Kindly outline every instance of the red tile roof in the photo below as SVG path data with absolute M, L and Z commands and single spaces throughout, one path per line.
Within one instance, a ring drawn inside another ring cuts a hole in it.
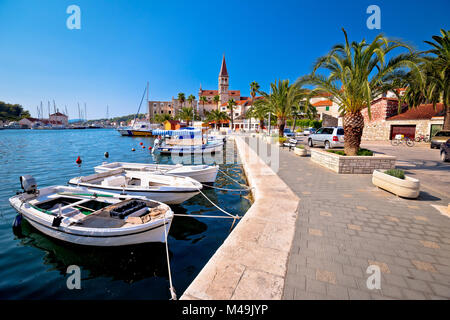
M 328 106 L 332 106 L 333 102 L 329 100 L 323 100 L 312 104 L 313 106 L 317 107 Z
M 235 101 L 236 103 L 236 105 L 244 105 L 251 102 L 251 99 L 242 99 L 244 100 Z M 224 103 L 222 103 L 221 106 L 227 106 L 228 104 L 228 102 Z
M 200 96 L 214 96 L 218 95 L 218 90 L 202 90 L 200 94 Z
M 386 120 L 411 120 L 430 119 L 443 111 L 444 107 L 443 108 L 443 104 L 437 104 L 435 110 L 432 104 L 427 104 L 425 105 L 421 105 L 416 108 L 413 108 L 409 109 L 405 112 L 391 117 Z
M 62 116 L 66 117 L 66 115 L 59 112 L 56 112 L 56 113 L 49 115 L 52 116 Z

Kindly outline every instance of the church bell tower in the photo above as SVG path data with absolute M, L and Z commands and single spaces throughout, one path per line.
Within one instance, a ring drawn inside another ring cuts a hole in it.
M 228 92 L 229 90 L 229 76 L 227 70 L 225 59 L 225 55 L 223 55 L 223 58 L 221 67 L 218 80 L 218 91 L 220 98 L 220 106 L 224 103 L 228 102 L 229 98 Z

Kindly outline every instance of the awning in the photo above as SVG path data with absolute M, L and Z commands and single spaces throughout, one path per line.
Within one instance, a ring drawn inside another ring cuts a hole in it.
M 154 135 L 169 136 L 177 136 L 185 138 L 194 138 L 194 136 L 200 136 L 202 135 L 202 131 L 198 129 L 187 129 L 189 130 L 183 129 L 179 129 L 181 130 L 152 130 L 152 134 Z

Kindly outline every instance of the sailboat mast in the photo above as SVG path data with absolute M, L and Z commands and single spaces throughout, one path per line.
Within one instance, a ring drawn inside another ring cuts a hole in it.
M 148 121 L 150 121 L 149 106 L 149 83 L 147 80 L 147 96 L 146 103 L 147 113 L 147 117 Z

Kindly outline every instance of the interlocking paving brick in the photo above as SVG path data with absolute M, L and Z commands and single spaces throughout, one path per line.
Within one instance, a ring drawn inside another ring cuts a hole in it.
M 421 270 L 431 272 L 437 272 L 436 270 L 431 263 L 417 260 L 412 260 L 412 262 L 418 270 Z
M 321 230 L 315 229 L 310 228 L 308 232 L 309 232 L 310 235 L 318 236 L 322 236 L 323 235 Z
M 356 230 L 360 231 L 362 230 L 360 226 L 359 225 L 349 224 L 347 225 L 348 229 L 352 230 Z
M 386 263 L 377 261 L 369 260 L 368 261 L 369 265 L 375 265 L 379 267 L 381 272 L 384 273 L 390 273 L 390 271 L 388 265 Z
M 398 218 L 389 216 L 385 216 L 386 219 L 392 222 L 399 222 L 400 220 Z
M 450 285 L 450 219 L 440 214 L 431 204 L 447 205 L 450 199 L 432 200 L 423 199 L 413 200 L 402 199 L 374 187 L 371 181 L 371 175 L 340 175 L 311 163 L 310 158 L 300 158 L 282 149 L 279 160 L 284 167 L 277 173 L 292 189 L 301 198 L 294 242 L 289 260 L 298 260 L 298 264 L 289 261 L 284 298 L 307 299 L 368 299 L 449 299 Z M 377 264 L 382 272 L 381 290 L 368 290 L 366 281 L 370 274 L 365 273 L 369 264 Z M 303 181 L 297 180 L 295 175 L 300 169 L 309 174 L 300 173 Z M 317 232 L 310 230 L 319 230 L 322 236 Z
M 323 282 L 326 282 L 332 284 L 336 284 L 336 277 L 335 273 L 330 271 L 318 269 L 316 269 L 316 280 Z
M 320 211 L 320 215 L 323 216 L 328 217 L 332 217 L 332 214 L 329 212 L 324 211 Z
M 439 244 L 436 243 L 431 241 L 420 240 L 420 241 L 424 247 L 436 249 L 439 249 L 440 248 Z

